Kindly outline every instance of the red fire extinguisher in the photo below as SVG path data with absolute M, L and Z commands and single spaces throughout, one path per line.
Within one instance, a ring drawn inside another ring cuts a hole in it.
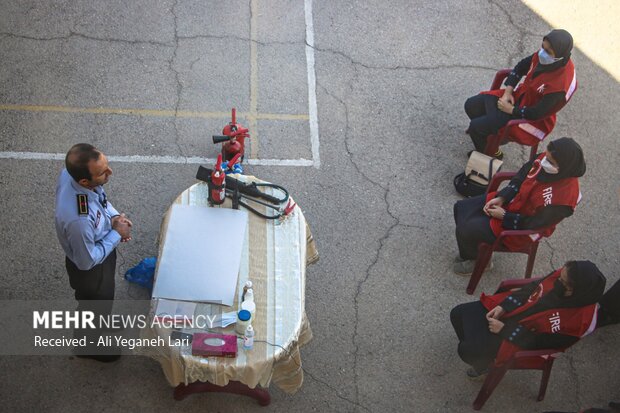
M 213 143 L 223 143 L 222 148 L 223 161 L 230 161 L 235 155 L 240 154 L 242 162 L 244 155 L 244 149 L 245 139 L 250 137 L 248 132 L 249 130 L 236 122 L 236 109 L 232 107 L 231 122 L 224 127 L 222 133 L 224 135 L 213 135 Z
M 210 177 L 209 188 L 209 200 L 211 204 L 216 205 L 220 205 L 224 202 L 225 198 L 225 174 L 222 169 L 222 155 L 219 153 L 215 167 Z

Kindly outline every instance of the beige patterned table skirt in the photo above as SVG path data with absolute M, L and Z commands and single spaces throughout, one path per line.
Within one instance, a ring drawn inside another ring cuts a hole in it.
M 191 355 L 191 346 L 140 349 L 139 353 L 158 360 L 170 385 L 187 384 L 197 381 L 206 381 L 223 386 L 230 381 L 239 381 L 253 388 L 258 385 L 266 387 L 272 382 L 287 393 L 295 393 L 303 384 L 303 371 L 299 348 L 313 337 L 305 312 L 305 271 L 307 266 L 319 260 L 312 234 L 298 205 L 291 216 L 282 221 L 265 220 L 249 212 L 248 230 L 245 238 L 237 289 L 238 298 L 247 279 L 253 282 L 256 311 L 254 323 L 255 337 L 254 349 L 245 351 L 240 344 L 237 358 L 197 357 Z M 176 204 L 203 206 L 208 207 L 207 199 L 208 191 L 206 183 L 198 183 L 186 190 L 175 200 Z M 146 329 L 141 332 L 143 338 L 167 337 L 171 330 Z M 160 234 L 160 255 L 165 242 L 170 209 L 164 217 Z M 226 334 L 234 334 L 234 324 L 224 329 L 217 329 Z M 232 307 L 222 307 L 222 313 L 238 309 L 236 304 Z M 195 312 L 204 311 L 204 304 L 198 304 Z M 221 207 L 230 208 L 230 200 L 228 199 Z M 156 308 L 158 300 L 153 298 L 152 309 Z M 252 177 L 245 177 L 251 180 L 257 180 Z M 193 333 L 199 330 L 186 330 Z

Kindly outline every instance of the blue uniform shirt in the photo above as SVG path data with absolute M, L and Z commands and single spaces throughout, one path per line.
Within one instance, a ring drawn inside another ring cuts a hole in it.
M 92 190 L 90 190 L 77 183 L 70 175 L 67 170 L 63 169 L 58 180 L 56 192 L 56 206 L 55 223 L 58 239 L 67 257 L 81 270 L 88 270 L 103 262 L 112 251 L 117 247 L 121 240 L 121 236 L 117 231 L 112 229 L 111 218 L 119 214 L 107 199 L 101 185 Z

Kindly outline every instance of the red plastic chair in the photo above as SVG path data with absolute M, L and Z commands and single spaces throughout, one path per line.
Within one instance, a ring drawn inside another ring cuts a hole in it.
M 492 365 L 486 378 L 473 404 L 474 410 L 480 410 L 483 406 L 508 370 L 542 370 L 542 375 L 537 401 L 541 401 L 544 399 L 551 371 L 555 358 L 565 351 L 564 349 L 543 349 L 541 350 L 526 350 L 517 352 L 506 362 L 500 366 Z M 506 280 L 501 283 L 497 292 L 505 291 L 509 289 L 518 288 L 539 278 L 529 279 Z
M 503 238 L 510 236 L 530 235 L 537 234 L 546 228 L 540 228 L 533 230 L 503 230 L 499 235 L 493 244 L 480 243 L 478 247 L 478 254 L 475 266 L 466 289 L 466 293 L 470 295 L 473 294 L 478 284 L 483 273 L 491 259 L 493 252 L 504 252 L 523 253 L 528 255 L 528 259 L 524 278 L 529 279 L 532 272 L 539 243 L 542 237 L 523 248 L 518 250 L 508 250 L 503 244 Z M 495 174 L 487 189 L 487 193 L 496 191 L 500 183 L 513 177 L 517 173 L 513 172 L 502 172 Z
M 519 124 L 530 123 L 530 121 L 523 119 L 512 119 L 504 127 L 499 130 L 497 134 L 488 136 L 487 138 L 487 142 L 484 153 L 492 157 L 497 152 L 501 143 L 508 141 L 513 141 L 510 136 L 510 131 L 512 127 L 518 127 Z M 502 69 L 497 72 L 492 83 L 490 91 L 500 89 L 502 83 L 510 73 L 512 69 Z M 538 143 L 537 143 L 531 147 L 530 156 L 530 160 L 534 159 L 538 150 Z

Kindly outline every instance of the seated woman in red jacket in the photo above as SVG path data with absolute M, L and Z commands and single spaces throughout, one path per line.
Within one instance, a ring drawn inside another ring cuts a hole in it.
M 459 339 L 458 354 L 463 361 L 472 366 L 467 373 L 469 377 L 477 377 L 485 373 L 493 360 L 499 365 L 506 361 L 519 349 L 564 349 L 574 344 L 582 337 L 592 332 L 596 327 L 597 303 L 602 297 L 606 281 L 605 277 L 591 261 L 569 261 L 561 268 L 553 272 L 541 280 L 537 280 L 515 291 L 501 292 L 491 296 L 481 295 L 480 301 L 458 305 L 451 312 L 450 316 L 453 327 Z
M 539 154 L 537 158 L 524 164 L 506 188 L 498 192 L 466 199 L 456 202 L 454 208 L 454 217 L 456 225 L 456 236 L 459 254 L 455 259 L 453 269 L 458 275 L 470 275 L 474 268 L 479 242 L 493 243 L 503 229 L 541 229 L 537 236 L 515 236 L 503 238 L 503 243 L 509 250 L 517 250 L 542 237 L 548 237 L 553 233 L 556 224 L 572 214 L 580 198 L 578 177 L 583 176 L 586 170 L 582 149 L 573 139 L 564 137 L 548 143 L 546 152 Z
M 545 138 L 552 130 L 556 121 L 556 114 L 569 100 L 577 87 L 575 68 L 570 58 L 573 45 L 572 35 L 564 30 L 552 30 L 543 40 L 541 48 L 538 52 L 521 60 L 514 68 L 505 81 L 506 88 L 484 92 L 468 99 L 465 104 L 465 110 L 470 120 L 468 131 L 477 151 L 484 152 L 488 136 L 496 133 L 512 119 L 524 119 L 533 121 L 519 126 L 510 131 L 512 138 L 522 144 L 532 146 Z M 501 159 L 503 155 L 500 149 L 494 156 Z M 526 76 L 523 83 L 517 86 L 522 76 Z

